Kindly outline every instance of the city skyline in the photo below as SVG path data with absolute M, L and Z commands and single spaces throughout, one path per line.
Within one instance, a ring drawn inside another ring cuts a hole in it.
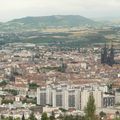
M 0 20 L 1 22 L 8 21 L 12 19 L 19 18 L 27 16 L 41 16 L 58 15 L 79 15 L 84 16 L 90 18 L 102 18 L 106 17 L 119 18 L 120 6 L 120 1 L 118 0 L 105 0 L 107 1 L 101 0 L 63 0 L 49 0 L 51 1 L 45 0 L 7 0 L 0 0 L 0 15 L 1 13 Z

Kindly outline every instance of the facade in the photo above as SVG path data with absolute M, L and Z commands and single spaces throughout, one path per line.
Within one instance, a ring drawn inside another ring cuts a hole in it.
M 52 105 L 52 100 L 51 93 L 52 95 L 51 90 L 49 87 L 45 88 L 47 87 L 42 87 L 39 89 L 37 89 L 37 104 L 43 106 L 47 105 L 45 104 Z
M 117 92 L 116 90 L 115 95 L 115 104 L 120 104 L 120 92 Z
M 57 107 L 55 106 L 60 107 L 62 108 L 64 105 L 63 98 L 65 95 L 62 90 L 63 89 L 57 89 L 59 90 L 55 90 L 51 91 L 52 93 L 53 105 L 52 103 L 53 107 Z
M 84 109 L 87 104 L 89 96 L 89 91 L 87 90 L 83 90 L 81 93 L 81 102 L 80 107 L 81 105 L 81 110 L 85 110 Z
M 93 88 L 95 89 L 91 88 L 95 86 L 89 87 L 88 86 L 86 87 L 84 86 L 78 87 L 66 85 L 67 86 L 58 85 L 60 86 L 52 86 L 42 87 L 37 89 L 37 104 L 43 106 L 49 105 L 53 107 L 57 107 L 67 109 L 73 108 L 79 110 L 84 110 L 85 106 L 86 107 L 88 100 L 90 94 L 92 93 L 94 97 L 95 101 L 96 108 L 100 108 L 105 107 L 105 108 L 110 106 L 114 106 L 115 102 L 115 96 L 107 94 L 104 93 L 104 89 L 102 90 L 98 88 Z
M 115 96 L 113 95 L 108 95 L 104 94 L 103 97 L 103 107 L 105 108 L 109 107 L 113 107 L 115 104 Z
M 102 103 L 103 105 L 102 101 L 103 97 L 103 91 L 97 90 L 97 89 L 93 91 L 93 94 L 95 101 L 96 108 L 102 108 Z
M 37 104 L 40 105 L 44 106 L 46 105 L 50 105 L 54 107 L 57 107 L 67 109 L 71 108 L 80 109 L 80 90 L 76 89 L 64 88 L 55 88 L 51 89 L 48 87 L 46 88 L 38 88 L 37 91 Z
M 92 93 L 94 97 L 95 101 L 96 108 L 101 108 L 102 106 L 102 96 L 103 92 L 99 90 L 90 90 L 92 91 L 87 90 L 83 90 L 82 92 L 81 90 L 81 110 L 84 110 L 85 106 L 86 107 L 88 100 L 90 94 Z

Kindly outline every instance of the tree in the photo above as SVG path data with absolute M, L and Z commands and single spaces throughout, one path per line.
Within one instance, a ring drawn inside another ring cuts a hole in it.
M 8 84 L 7 81 L 4 80 L 0 82 L 0 87 L 4 86 Z
M 96 120 L 95 112 L 96 110 L 95 102 L 93 94 L 90 94 L 88 100 L 87 105 L 85 109 L 85 120 Z
M 40 86 L 35 83 L 29 83 L 29 89 L 38 89 L 36 88 Z
M 18 117 L 16 118 L 13 119 L 15 120 L 22 120 Z
M 33 112 L 32 112 L 29 117 L 29 120 L 37 120 Z
M 115 112 L 116 118 L 116 120 L 120 120 L 120 115 L 119 111 L 117 111 Z
M 23 113 L 22 118 L 22 120 L 25 120 L 25 117 Z
M 85 120 L 83 116 L 77 115 L 73 115 L 75 116 L 71 115 L 66 115 L 62 116 L 62 115 L 57 118 L 60 120 Z
M 74 118 L 74 120 L 85 120 L 84 116 L 76 115 Z
M 102 119 L 106 117 L 106 112 L 105 114 L 102 110 L 99 114 L 101 120 Z
M 18 90 L 12 89 L 7 89 L 3 90 L 15 96 L 18 95 Z
M 2 99 L 1 104 L 6 104 L 10 103 L 13 104 L 13 100 Z
M 120 120 L 120 118 L 114 118 L 116 119 L 112 119 L 115 120 Z
M 10 115 L 8 119 L 10 120 L 13 120 L 13 117 L 11 116 Z
M 1 120 L 5 119 L 4 118 L 4 116 L 2 115 L 0 116 Z
M 46 112 L 45 111 L 42 115 L 41 120 L 49 120 L 49 119 Z
M 55 115 L 53 111 L 52 112 L 52 113 L 50 117 L 50 120 L 55 120 Z
M 73 116 L 71 115 L 66 115 L 65 117 L 64 115 L 64 120 L 74 120 Z
M 112 83 L 107 85 L 108 91 L 109 92 L 113 91 L 112 90 Z
M 59 120 L 63 120 L 64 118 L 64 117 L 61 113 L 58 117 Z
M 67 110 L 63 108 L 59 108 L 60 111 L 64 113 L 68 111 Z

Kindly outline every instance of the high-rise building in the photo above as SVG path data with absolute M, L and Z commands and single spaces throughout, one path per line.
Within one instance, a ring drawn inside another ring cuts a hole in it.
M 37 104 L 42 105 L 40 106 L 45 106 L 46 104 L 51 105 L 52 105 L 52 100 L 51 93 L 52 95 L 51 90 L 51 88 L 49 87 L 42 87 L 39 89 L 37 89 Z
M 67 109 L 71 108 L 80 109 L 80 90 L 76 89 L 74 89 L 63 87 L 53 88 L 48 87 L 44 88 L 38 88 L 37 91 L 37 104 L 40 105 L 44 106 L 48 104 L 53 106 L 54 107 L 58 107 Z
M 56 89 L 52 91 L 52 97 L 53 103 L 53 107 L 61 107 L 62 108 L 64 103 L 63 100 L 64 93 L 63 93 L 62 89 Z
M 69 89 L 65 89 L 57 88 L 59 89 L 54 89 L 52 92 L 53 107 L 60 107 L 66 109 L 72 108 L 79 109 L 80 109 L 80 90 L 75 89 L 71 89 L 67 88 Z
M 96 108 L 99 108 L 113 106 L 115 103 L 114 99 L 115 97 L 108 94 L 107 95 L 103 92 L 107 91 L 103 87 L 88 86 L 90 87 L 82 86 L 77 87 L 70 85 L 61 85 L 57 86 L 53 85 L 53 86 L 42 87 L 37 89 L 37 104 L 43 106 L 47 105 L 51 105 L 53 107 L 57 107 L 67 109 L 73 108 L 77 110 L 84 110 L 85 106 L 86 107 L 88 100 L 90 94 L 92 93 L 94 97 L 95 101 Z M 106 86 L 105 87 L 106 89 Z

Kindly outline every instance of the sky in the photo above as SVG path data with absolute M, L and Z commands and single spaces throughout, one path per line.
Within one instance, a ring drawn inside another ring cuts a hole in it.
M 112 17 L 120 17 L 120 0 L 0 0 L 0 20 L 1 22 L 8 21 L 13 19 L 18 18 L 29 16 L 40 16 L 57 15 L 79 15 L 84 16 L 90 18 L 95 18 Z

